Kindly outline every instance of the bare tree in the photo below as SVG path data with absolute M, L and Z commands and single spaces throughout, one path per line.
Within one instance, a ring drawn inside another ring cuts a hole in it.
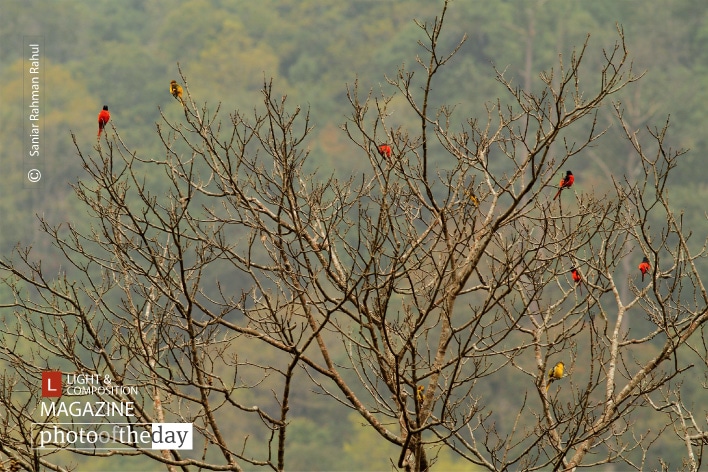
M 193 451 L 137 449 L 93 450 L 72 446 L 63 451 L 100 456 L 141 455 L 175 470 L 194 466 L 210 470 L 239 470 L 256 466 L 284 470 L 287 464 L 290 403 L 296 379 L 303 376 L 320 392 L 356 411 L 382 438 L 401 448 L 391 465 L 407 470 L 430 470 L 441 445 L 455 451 L 459 457 L 490 470 L 570 470 L 580 466 L 622 462 L 641 469 L 654 437 L 643 436 L 633 422 L 639 412 L 664 412 L 689 449 L 688 469 L 697 470 L 705 434 L 675 395 L 674 382 L 685 378 L 691 366 L 679 359 L 678 352 L 687 348 L 706 361 L 705 334 L 707 294 L 695 265 L 704 248 L 692 252 L 687 231 L 670 206 L 666 180 L 681 154 L 666 145 L 667 126 L 648 132 L 648 142 L 623 125 L 646 178 L 639 184 L 618 178 L 607 195 L 565 190 L 554 200 L 559 176 L 605 134 L 597 120 L 599 108 L 635 79 L 621 30 L 600 71 L 582 70 L 588 43 L 540 77 L 544 88 L 536 94 L 518 88 L 501 70 L 496 73 L 512 102 L 489 102 L 484 120 L 470 118 L 459 128 L 453 107 L 432 108 L 434 81 L 463 43 L 447 51 L 441 49 L 447 2 L 438 19 L 419 25 L 425 37 L 415 71 L 403 68 L 387 82 L 404 97 L 416 127 L 393 124 L 393 95 L 360 92 L 358 82 L 347 91 L 353 112 L 342 129 L 372 166 L 366 173 L 346 179 L 306 172 L 306 141 L 311 129 L 309 114 L 276 95 L 270 82 L 263 86 L 263 106 L 250 117 L 236 111 L 224 124 L 218 112 L 198 107 L 184 77 L 184 119 L 157 126 L 166 154 L 150 159 L 130 149 L 116 131 L 90 155 L 76 146 L 88 177 L 74 188 L 93 216 L 91 227 L 41 225 L 58 249 L 67 272 L 54 277 L 25 248 L 0 263 L 13 314 L 4 314 L 2 358 L 9 367 L 2 377 L 0 451 L 30 470 L 70 468 L 66 456 L 35 448 L 38 434 L 57 418 L 39 418 L 39 381 L 44 370 L 106 375 L 119 384 L 139 387 L 139 392 L 99 392 L 102 401 L 132 401 L 136 413 L 121 420 L 136 423 L 193 422 L 196 436 Z M 645 281 L 616 279 L 617 268 L 629 257 L 638 263 L 645 254 L 652 268 Z M 652 329 L 636 337 L 620 328 L 630 314 L 650 320 Z M 167 192 L 153 192 L 155 181 L 170 185 Z M 614 103 L 617 122 L 624 124 L 622 106 Z M 501 392 L 488 384 L 512 381 Z M 560 361 L 565 368 L 549 376 L 549 369 Z M 619 296 L 628 282 L 632 298 Z M 571 268 L 577 268 L 581 281 L 571 278 Z M 589 76 L 593 92 L 583 88 Z

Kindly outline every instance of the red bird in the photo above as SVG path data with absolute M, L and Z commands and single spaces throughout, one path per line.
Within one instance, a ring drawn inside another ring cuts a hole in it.
M 642 281 L 644 281 L 644 278 L 645 274 L 651 270 L 651 267 L 649 263 L 649 259 L 645 256 L 642 262 L 640 263 L 638 267 L 642 274 Z
M 383 157 L 386 158 L 390 158 L 392 154 L 392 150 L 391 148 L 388 144 L 384 143 L 379 145 L 377 149 L 379 154 Z
M 98 126 L 99 126 L 97 135 L 99 139 L 102 131 L 110 119 L 110 114 L 108 110 L 108 106 L 104 105 L 103 108 L 98 115 Z
M 574 181 L 574 177 L 571 171 L 569 169 L 566 173 L 566 175 L 562 178 L 560 182 L 558 191 L 555 196 L 553 200 L 554 200 L 559 197 L 560 194 L 563 189 L 565 189 L 569 188 L 573 185 Z
M 574 267 L 570 268 L 571 272 L 572 278 L 576 284 L 580 287 L 581 293 L 582 295 L 582 289 L 581 287 L 582 279 L 578 270 Z
M 574 281 L 574 282 L 579 283 L 581 282 L 581 278 L 578 270 L 574 267 L 572 268 L 571 269 L 571 274 Z

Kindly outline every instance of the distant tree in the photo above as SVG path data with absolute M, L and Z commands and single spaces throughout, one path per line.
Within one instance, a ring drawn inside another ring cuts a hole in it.
M 187 422 L 195 426 L 193 451 L 133 449 L 88 451 L 69 447 L 64 452 L 96 456 L 141 455 L 174 470 L 198 467 L 207 470 L 286 469 L 292 392 L 306 382 L 313 402 L 326 396 L 347 406 L 399 452 L 384 466 L 419 471 L 432 469 L 441 447 L 484 470 L 566 470 L 608 463 L 644 469 L 647 451 L 661 434 L 678 433 L 686 449 L 685 469 L 699 469 L 706 432 L 679 397 L 678 382 L 695 382 L 690 358 L 705 363 L 708 293 L 695 266 L 704 249 L 692 250 L 689 231 L 670 207 L 667 179 L 683 152 L 666 146 L 667 123 L 642 135 L 624 123 L 622 104 L 612 103 L 615 115 L 642 166 L 639 184 L 617 176 L 610 194 L 597 195 L 578 182 L 553 201 L 559 179 L 605 134 L 597 119 L 599 108 L 635 80 L 621 28 L 599 71 L 582 69 L 588 43 L 541 76 L 541 92 L 523 91 L 501 70 L 496 75 L 509 97 L 486 103 L 487 116 L 456 126 L 453 106 L 432 107 L 436 79 L 458 49 L 441 50 L 441 36 L 448 12 L 447 2 L 434 22 L 418 24 L 425 36 L 417 63 L 387 79 L 417 118 L 416 130 L 395 126 L 394 95 L 361 91 L 357 82 L 347 91 L 353 112 L 342 129 L 361 152 L 346 159 L 369 159 L 370 171 L 346 179 L 305 172 L 310 116 L 264 85 L 262 107 L 249 117 L 237 111 L 224 123 L 215 109 L 199 108 L 184 76 L 184 119 L 159 124 L 165 155 L 146 157 L 133 150 L 112 130 L 92 155 L 76 146 L 88 177 L 74 188 L 94 220 L 90 230 L 41 222 L 71 273 L 48 274 L 27 248 L 0 262 L 5 290 L 0 357 L 8 367 L 0 379 L 0 452 L 30 470 L 65 470 L 70 461 L 35 448 L 38 431 L 52 428 L 58 418 L 39 418 L 41 373 L 46 370 L 105 375 L 121 384 L 140 386 L 139 394 L 96 394 L 104 401 L 131 400 L 136 414 L 111 420 L 140 423 Z M 652 267 L 646 277 L 617 278 L 618 266 L 627 258 L 637 265 L 647 255 Z M 647 414 L 668 422 L 665 429 L 646 434 L 634 422 Z M 172 191 L 156 196 L 145 182 L 147 174 L 168 180 Z M 648 320 L 650 328 L 637 333 L 624 329 L 626 318 Z M 548 372 L 559 360 L 566 367 L 552 379 Z M 376 149 L 384 142 L 393 149 L 390 157 Z M 579 269 L 582 282 L 571 279 L 571 267 Z M 622 285 L 628 284 L 631 297 L 619 296 Z M 583 88 L 589 74 L 593 92 Z

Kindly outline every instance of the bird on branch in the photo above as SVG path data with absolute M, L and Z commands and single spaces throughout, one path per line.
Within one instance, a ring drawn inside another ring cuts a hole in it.
M 379 155 L 387 159 L 391 158 L 392 154 L 392 151 L 391 146 L 386 143 L 381 143 L 377 148 Z
M 642 261 L 639 265 L 638 267 L 642 274 L 642 281 L 644 281 L 644 277 L 646 273 L 648 273 L 651 269 L 650 262 L 649 264 L 649 259 L 645 256 L 644 256 Z
M 108 106 L 104 105 L 102 109 L 98 115 L 98 130 L 97 139 L 101 139 L 100 138 L 101 133 L 106 125 L 110 119 L 110 113 L 108 110 Z
M 183 104 L 183 98 L 182 100 L 183 91 L 182 87 L 174 80 L 172 80 L 170 84 L 170 92 L 173 96 L 173 97 L 177 99 Z
M 564 363 L 561 361 L 556 364 L 549 372 L 548 375 L 549 379 L 546 390 L 550 388 L 551 383 L 562 378 L 564 375 Z
M 573 173 L 568 169 L 565 176 L 561 179 L 558 190 L 556 194 L 553 199 L 553 200 L 557 199 L 560 195 L 562 190 L 570 188 L 573 184 L 575 179 Z

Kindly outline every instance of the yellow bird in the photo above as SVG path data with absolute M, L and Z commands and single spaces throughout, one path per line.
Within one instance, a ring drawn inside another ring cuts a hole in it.
M 417 396 L 419 403 L 422 403 L 424 400 L 424 391 L 425 387 L 423 385 L 419 385 L 417 388 Z
M 479 208 L 479 200 L 476 195 L 475 195 L 472 187 L 470 187 L 466 192 L 475 208 Z
M 172 80 L 170 84 L 170 93 L 177 99 L 182 103 L 183 103 L 182 97 L 183 91 L 182 87 L 174 80 Z
M 564 375 L 564 362 L 559 362 L 549 371 L 548 375 L 549 379 L 546 390 L 548 391 L 551 383 L 562 378 Z

